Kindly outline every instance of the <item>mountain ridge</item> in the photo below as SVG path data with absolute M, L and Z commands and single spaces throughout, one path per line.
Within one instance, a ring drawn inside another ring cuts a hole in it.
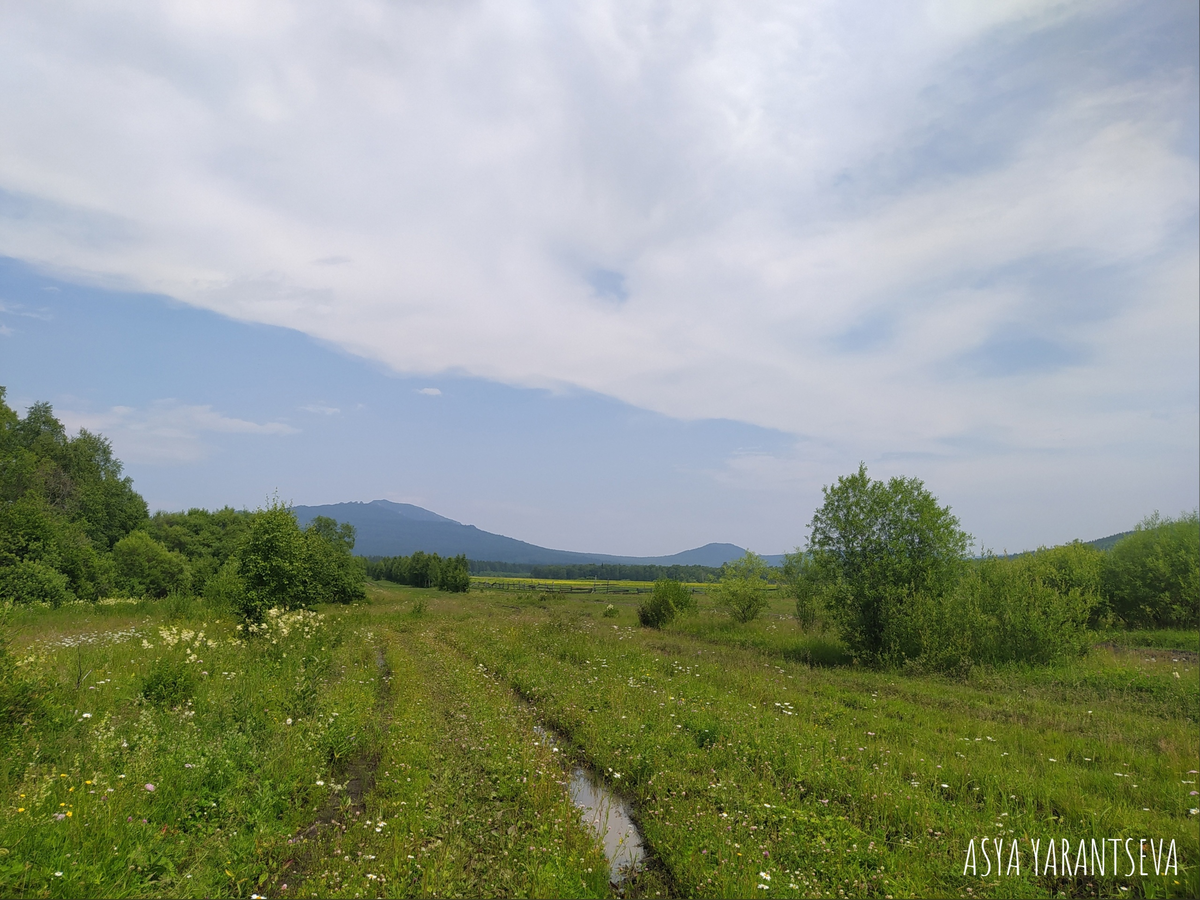
M 560 550 L 544 547 L 467 525 L 415 505 L 382 500 L 293 507 L 301 527 L 319 515 L 350 523 L 357 531 L 356 553 L 366 556 L 410 555 L 418 550 L 450 557 L 462 553 L 474 560 L 535 565 L 555 564 L 606 563 L 654 565 L 701 565 L 717 567 L 742 556 L 746 550 L 733 544 L 715 542 L 666 556 L 639 557 Z M 779 565 L 783 555 L 765 556 L 770 565 Z

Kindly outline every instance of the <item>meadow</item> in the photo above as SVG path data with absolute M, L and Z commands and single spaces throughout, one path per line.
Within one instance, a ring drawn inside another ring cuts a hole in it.
M 980 667 L 961 678 L 856 666 L 832 636 L 798 626 L 792 601 L 774 597 L 762 618 L 735 625 L 702 596 L 698 613 L 660 631 L 637 627 L 636 598 L 475 590 L 463 595 L 372 582 L 367 603 L 272 614 L 252 630 L 226 610 L 185 599 L 17 607 L 8 613 L 0 760 L 5 806 L 0 822 L 0 893 L 6 896 L 788 896 L 858 897 L 1199 896 L 1200 675 L 1194 631 L 1101 632 L 1088 655 L 1048 667 Z M 598 837 L 582 822 L 565 789 L 574 765 L 582 765 L 630 803 L 650 854 L 645 867 L 615 887 Z M 1178 866 L 1167 875 L 1127 875 L 1124 847 L 1114 876 L 1111 839 L 1127 840 L 1143 868 L 1155 866 L 1141 839 L 1175 847 Z M 1108 846 L 1104 875 L 1077 859 L 1079 841 Z M 1056 847 L 1055 870 L 1042 872 L 1049 842 Z M 1012 841 L 1019 841 L 1021 873 L 1011 869 Z M 1039 841 L 1041 857 L 1035 873 L 1030 840 Z M 1008 865 L 1002 875 L 994 860 L 999 845 Z M 1065 839 L 1072 866 L 1058 864 Z

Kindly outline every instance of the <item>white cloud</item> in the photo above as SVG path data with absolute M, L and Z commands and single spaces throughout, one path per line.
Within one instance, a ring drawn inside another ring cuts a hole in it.
M 144 410 L 120 405 L 98 414 L 58 408 L 55 413 L 69 430 L 82 428 L 101 433 L 112 442 L 118 458 L 133 463 L 167 464 L 197 462 L 210 456 L 215 450 L 201 437 L 206 433 L 272 436 L 295 434 L 299 430 L 289 425 L 278 422 L 258 423 L 223 415 L 208 405 L 184 405 L 172 400 L 159 400 Z
M 323 415 L 336 415 L 340 413 L 340 409 L 320 402 L 309 404 L 299 408 L 303 411 Z
M 1127 56 L 1118 4 L 868 4 L 525 3 L 328 5 L 274 1 L 236 4 L 105 4 L 64 13 L 51 4 L 9 4 L 0 15 L 0 185 L 22 214 L 0 217 L 0 251 L 74 276 L 164 293 L 242 319 L 288 325 L 414 375 L 456 371 L 520 385 L 582 387 L 678 417 L 725 417 L 824 438 L 856 457 L 892 450 L 963 454 L 964 436 L 991 433 L 1016 452 L 1071 447 L 1081 454 L 1140 423 L 1137 398 L 1163 406 L 1168 415 L 1143 433 L 1146 450 L 1197 432 L 1193 379 L 1179 392 L 1180 374 L 1197 371 L 1194 226 L 1200 182 L 1193 152 L 1180 148 L 1194 94 L 1195 61 L 1127 60 L 1104 44 L 1105 64 L 1092 66 L 1077 45 L 1089 27 Z M 1074 363 L 986 378 L 961 362 L 1017 328 L 1079 347 Z M 1124 286 L 1106 310 L 1081 300 L 1069 282 L 1074 271 L 1112 273 Z M 1032 285 L 1026 273 L 1047 265 L 1061 273 L 1054 288 Z M 597 293 L 596 272 L 621 289 Z
M 433 387 L 425 387 L 427 388 L 415 389 L 415 392 L 427 396 L 440 396 L 442 392 L 440 389 Z

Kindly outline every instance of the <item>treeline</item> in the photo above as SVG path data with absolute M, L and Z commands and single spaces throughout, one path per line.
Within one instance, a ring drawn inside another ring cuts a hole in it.
M 109 441 L 84 429 L 71 439 L 47 403 L 34 404 L 23 419 L 7 406 L 5 389 L 0 386 L 0 602 L 42 601 L 56 604 L 73 599 L 95 600 L 110 593 L 122 578 L 113 556 L 113 548 L 147 520 L 147 506 L 113 454 Z
M 513 563 L 494 561 L 468 560 L 469 575 L 478 575 L 530 576 L 530 563 Z
M 466 592 L 470 590 L 470 575 L 469 562 L 464 554 L 453 557 L 444 558 L 435 553 L 417 551 L 410 556 L 369 557 L 366 562 L 366 573 L 369 578 L 390 581 L 394 583 L 424 588 L 435 587 L 441 591 Z
M 711 567 L 698 565 L 671 565 L 594 563 L 580 564 L 544 564 L 512 563 L 493 561 L 468 560 L 468 568 L 471 575 L 523 576 L 533 578 L 555 580 L 651 581 L 665 579 L 688 583 L 713 583 L 720 579 L 724 567 Z
M 92 601 L 115 596 L 152 599 L 200 596 L 223 603 L 249 619 L 258 619 L 271 606 L 290 608 L 321 602 L 348 602 L 365 597 L 363 562 L 352 554 L 355 538 L 354 527 L 321 516 L 301 531 L 291 510 L 277 502 L 258 512 L 192 509 L 185 513 L 156 513 L 152 518 L 105 437 L 83 430 L 70 438 L 48 403 L 34 404 L 23 419 L 5 403 L 5 389 L 0 387 L 0 603 Z
M 567 565 L 534 565 L 529 567 L 529 575 L 534 578 L 564 580 L 579 580 L 592 579 L 608 581 L 654 581 L 665 579 L 677 582 L 692 582 L 701 583 L 716 582 L 721 576 L 722 568 L 694 565 L 606 564 L 571 564 Z

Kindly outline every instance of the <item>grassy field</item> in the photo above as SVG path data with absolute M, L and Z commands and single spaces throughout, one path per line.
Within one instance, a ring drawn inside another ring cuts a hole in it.
M 6 896 L 611 896 L 603 851 L 566 796 L 570 766 L 581 762 L 632 803 L 652 856 L 650 866 L 619 889 L 627 896 L 1197 896 L 1200 693 L 1195 633 L 1103 634 L 1088 657 L 1055 668 L 978 671 L 965 680 L 855 668 L 831 637 L 801 632 L 781 600 L 759 621 L 735 627 L 701 598 L 700 613 L 661 633 L 636 627 L 635 596 L 596 598 L 492 592 L 453 595 L 381 584 L 371 586 L 369 606 L 276 616 L 261 633 L 249 634 L 226 615 L 189 602 L 15 610 L 9 617 L 11 673 L 5 675 L 0 761 L 6 805 L 0 824 L 0 893 Z M 1112 875 L 1111 842 L 1104 876 L 1075 867 L 1078 843 L 1129 838 L 1177 843 L 1178 872 L 1144 876 Z M 1068 840 L 1072 872 L 1042 873 L 1047 845 Z M 994 846 L 1002 840 L 1005 861 L 1019 840 L 1022 872 L 996 872 Z M 981 852 L 985 837 L 992 859 L 964 875 L 968 851 Z M 558 733 L 557 747 L 534 731 L 537 722 Z M 1029 839 L 1041 842 L 1036 875 Z

